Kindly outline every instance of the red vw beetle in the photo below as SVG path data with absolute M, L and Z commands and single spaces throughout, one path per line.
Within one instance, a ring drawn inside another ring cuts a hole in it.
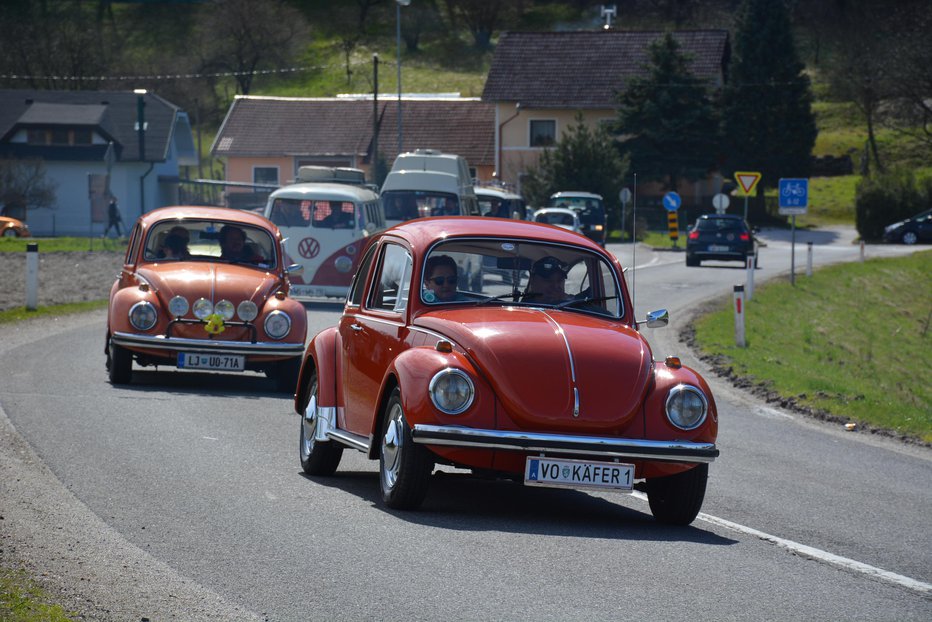
M 120 384 L 131 383 L 133 361 L 142 366 L 164 365 L 176 368 L 227 372 L 262 371 L 277 381 L 280 390 L 293 391 L 304 351 L 307 333 L 306 311 L 301 303 L 290 298 L 288 275 L 300 272 L 300 266 L 284 266 L 281 234 L 276 226 L 260 215 L 233 209 L 205 207 L 165 207 L 142 215 L 133 227 L 122 270 L 110 293 L 105 351 L 111 383 Z
M 571 232 L 535 223 L 493 218 L 451 217 L 409 221 L 375 236 L 363 256 L 338 326 L 321 331 L 309 344 L 295 395 L 295 409 L 300 415 L 300 462 L 309 475 L 333 475 L 347 446 L 379 459 L 382 499 L 389 508 L 414 509 L 424 500 L 435 463 L 515 478 L 527 485 L 646 492 L 654 518 L 665 523 L 688 524 L 698 515 L 705 493 L 709 464 L 716 458 L 717 410 L 706 381 L 674 357 L 654 362 L 648 342 L 639 332 L 619 262 L 597 244 Z M 647 314 L 647 326 L 666 325 L 666 310 Z

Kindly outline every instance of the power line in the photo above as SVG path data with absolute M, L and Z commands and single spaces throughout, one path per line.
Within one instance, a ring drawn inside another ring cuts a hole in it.
M 264 75 L 297 73 L 315 70 L 336 69 L 342 70 L 346 65 L 327 64 L 270 69 L 259 69 L 251 71 L 236 71 L 174 74 L 127 75 L 111 76 L 82 76 L 48 75 L 0 74 L 0 79 L 40 81 L 56 80 L 65 81 L 151 81 L 229 77 L 234 77 L 252 75 Z M 371 60 L 350 61 L 349 66 L 369 65 Z M 379 63 L 389 65 L 394 63 L 383 61 Z

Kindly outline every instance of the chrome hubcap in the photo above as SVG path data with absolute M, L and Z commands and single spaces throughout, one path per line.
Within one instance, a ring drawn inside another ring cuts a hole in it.
M 309 456 L 314 447 L 318 416 L 316 400 L 316 389 L 312 394 L 302 419 L 303 437 L 301 447 L 302 458 L 306 460 Z
M 402 431 L 400 426 L 403 425 L 400 405 L 394 405 L 387 423 L 381 446 L 382 460 L 382 474 L 386 489 L 392 489 L 397 481 L 400 467 L 400 460 L 402 449 Z

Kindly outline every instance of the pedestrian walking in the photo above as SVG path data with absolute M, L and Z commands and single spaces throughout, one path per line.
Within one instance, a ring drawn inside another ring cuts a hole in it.
M 115 229 L 118 238 L 122 236 L 122 218 L 115 198 L 111 198 L 108 207 L 108 224 L 102 236 L 106 237 L 111 228 Z

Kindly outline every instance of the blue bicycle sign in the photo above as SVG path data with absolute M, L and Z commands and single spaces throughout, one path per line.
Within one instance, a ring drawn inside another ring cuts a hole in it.
M 804 214 L 808 205 L 808 186 L 809 180 L 805 178 L 788 178 L 786 179 L 780 179 L 778 188 L 779 196 L 779 210 L 781 214 Z

